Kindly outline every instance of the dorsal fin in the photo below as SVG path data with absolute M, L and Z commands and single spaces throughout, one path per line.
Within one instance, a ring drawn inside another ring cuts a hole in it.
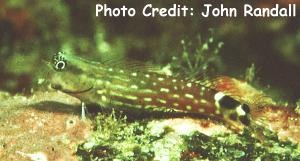
M 129 59 L 119 59 L 117 60 L 107 60 L 103 62 L 101 62 L 104 66 L 113 68 L 124 69 L 129 72 L 144 72 L 160 74 L 165 75 L 172 75 L 172 73 L 168 66 L 163 67 L 157 66 L 147 63 L 135 60 Z
M 241 102 L 249 105 L 258 107 L 266 105 L 274 105 L 276 104 L 271 98 L 261 91 L 258 90 L 253 87 L 246 82 L 233 78 L 225 76 L 220 76 L 209 82 L 211 82 L 209 86 L 214 89 L 223 93 Z
M 71 61 L 73 64 L 77 63 L 76 65 L 84 66 L 84 63 L 89 65 L 87 67 L 96 72 L 98 68 L 107 68 L 107 69 L 111 68 L 124 69 L 124 71 L 133 72 L 148 72 L 159 73 L 161 74 L 162 73 L 158 71 L 162 71 L 161 68 L 147 64 L 146 63 L 135 60 L 130 60 L 125 58 L 105 59 L 107 60 L 98 61 L 82 58 L 75 55 L 62 53 L 63 52 L 60 52 L 56 54 L 56 56 L 59 55 L 65 58 L 66 58 L 67 61 Z

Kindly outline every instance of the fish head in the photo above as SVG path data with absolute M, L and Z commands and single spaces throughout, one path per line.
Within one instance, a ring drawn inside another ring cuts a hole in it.
M 93 89 L 93 84 L 94 80 L 92 76 L 90 76 L 88 72 L 83 71 L 83 66 L 87 66 L 83 62 L 80 64 L 77 59 L 77 62 L 74 61 L 72 57 L 69 57 L 60 52 L 53 56 L 52 62 L 48 62 L 47 64 L 50 70 L 47 76 L 47 80 L 49 81 L 50 85 L 51 88 L 62 91 L 62 92 L 71 94 L 72 95 L 84 93 L 89 91 Z

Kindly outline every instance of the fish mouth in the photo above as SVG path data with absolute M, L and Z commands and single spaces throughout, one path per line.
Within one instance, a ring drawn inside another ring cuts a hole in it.
M 93 89 L 93 86 L 90 87 L 82 90 L 73 90 L 63 89 L 61 85 L 57 84 L 51 84 L 51 88 L 62 91 L 63 92 L 69 94 L 79 94 L 87 92 Z

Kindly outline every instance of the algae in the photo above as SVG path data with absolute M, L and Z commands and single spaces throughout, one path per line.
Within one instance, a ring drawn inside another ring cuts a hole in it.
M 130 59 L 141 61 L 152 66 L 165 66 L 167 71 L 185 78 L 196 79 L 214 76 L 220 74 L 242 78 L 262 91 L 267 91 L 278 103 L 282 100 L 293 105 L 298 99 L 296 110 L 299 115 L 300 63 L 299 52 L 300 33 L 299 29 L 300 19 L 288 19 L 284 18 L 263 20 L 257 19 L 246 19 L 239 17 L 233 20 L 225 19 L 200 19 L 196 17 L 177 19 L 148 19 L 138 16 L 134 18 L 94 18 L 94 6 L 97 1 L 60 1 L 13 0 L 9 1 L 0 1 L 0 109 L 0 160 L 28 160 L 27 154 L 46 154 L 49 160 L 209 160 L 300 160 L 300 145 L 286 141 L 280 140 L 276 134 L 263 126 L 247 128 L 242 134 L 230 133 L 223 123 L 214 120 L 199 118 L 180 118 L 182 123 L 189 120 L 186 125 L 196 125 L 191 129 L 181 132 L 183 127 L 176 129 L 178 122 L 165 117 L 165 113 L 159 114 L 155 117 L 129 113 L 123 114 L 102 110 L 97 107 L 97 114 L 91 109 L 86 121 L 80 119 L 80 100 L 49 88 L 48 79 L 48 70 L 45 62 L 55 53 L 62 51 L 98 61 L 107 61 L 114 66 L 119 59 L 125 60 Z M 213 123 L 217 130 L 211 135 L 204 127 Z M 138 8 L 142 6 L 144 2 L 128 2 L 128 4 Z M 227 1 L 227 5 L 238 6 L 245 2 Z M 186 3 L 193 6 L 200 6 L 203 2 L 191 1 Z M 165 6 L 173 1 L 154 2 L 159 6 Z M 270 3 L 252 2 L 257 6 L 273 5 Z M 114 5 L 120 5 L 119 1 L 110 1 Z

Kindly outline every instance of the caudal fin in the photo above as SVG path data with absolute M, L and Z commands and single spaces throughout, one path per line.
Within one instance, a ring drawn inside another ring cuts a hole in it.
M 251 106 L 259 107 L 267 105 L 275 105 L 275 103 L 271 98 L 261 91 L 256 89 L 247 83 L 248 82 L 243 81 L 233 78 L 225 76 L 221 76 L 216 78 L 211 81 L 210 87 L 227 95 L 243 103 L 247 104 Z

